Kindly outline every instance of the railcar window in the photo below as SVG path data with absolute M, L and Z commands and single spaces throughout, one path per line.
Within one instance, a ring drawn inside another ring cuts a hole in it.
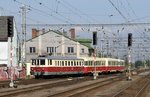
M 45 59 L 41 59 L 40 61 L 40 65 L 45 65 Z
M 59 65 L 59 60 L 58 62 L 58 67 Z
M 82 62 L 81 60 L 81 66 L 85 65 L 84 64 L 83 60 Z
M 50 58 L 48 61 L 48 65 L 52 65 L 52 60 Z
M 57 61 L 55 61 L 55 65 L 57 66 Z
M 112 66 L 116 65 L 115 64 L 115 61 L 114 60 Z
M 91 61 L 89 61 L 89 66 L 92 65 Z
M 115 65 L 116 65 L 117 67 L 118 63 L 117 61 Z
M 111 61 L 108 61 L 108 65 L 111 65 Z
M 102 65 L 104 66 L 105 65 L 105 61 L 102 61 Z
M 89 65 L 88 64 L 88 61 L 85 61 L 85 66 Z
M 71 66 L 73 66 L 73 61 L 71 61 Z
M 67 66 L 67 61 L 65 61 L 65 66 Z
M 77 62 L 77 66 L 79 66 L 78 61 Z
M 121 65 L 123 65 L 123 62 L 121 62 Z
M 94 61 L 94 64 L 97 65 L 97 61 Z
M 90 65 L 90 61 L 87 61 L 87 65 L 89 66 Z
M 76 66 L 76 61 L 74 61 L 74 66 Z
M 80 66 L 82 66 L 82 61 L 80 61 Z
M 62 66 L 61 61 L 59 61 L 59 65 Z
M 98 67 L 100 65 L 98 60 L 97 63 Z
M 70 61 L 68 61 L 68 66 L 70 66 Z
M 62 61 L 62 66 L 64 66 L 64 61 Z

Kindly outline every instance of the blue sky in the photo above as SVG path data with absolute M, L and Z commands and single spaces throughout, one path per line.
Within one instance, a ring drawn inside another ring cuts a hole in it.
M 21 29 L 21 11 L 20 7 L 24 4 L 26 5 L 29 10 L 27 12 L 27 24 L 79 24 L 104 24 L 108 23 L 109 24 L 114 23 L 112 24 L 119 23 L 124 23 L 128 21 L 130 21 L 130 23 L 136 22 L 140 22 L 149 23 L 150 21 L 150 0 L 0 0 L 0 14 L 3 15 L 13 15 L 15 18 L 16 23 L 18 28 L 17 28 L 20 33 Z M 107 34 L 104 35 L 108 36 L 110 32 L 115 32 L 109 36 L 111 36 L 112 38 L 113 34 L 115 34 L 121 37 L 125 37 L 126 40 L 127 38 L 128 33 L 136 32 L 136 35 L 132 35 L 134 39 L 135 36 L 140 37 L 150 36 L 148 35 L 150 34 L 143 30 L 148 29 L 149 29 L 149 26 L 132 26 L 134 27 L 130 27 L 110 28 L 104 27 L 103 31 Z M 81 36 L 87 37 L 87 33 L 80 33 Z M 79 31 L 83 30 L 86 32 L 89 30 L 86 28 L 80 29 L 79 27 Z M 31 27 L 27 26 L 27 29 L 30 29 L 31 32 Z M 114 6 L 109 2 L 111 1 L 114 5 Z M 99 29 L 102 31 L 101 27 L 97 29 Z M 121 34 L 124 32 L 126 34 Z M 127 45 L 127 43 L 124 44 Z M 117 9 L 114 8 L 116 7 Z
M 26 5 L 29 10 L 27 12 L 27 24 L 61 24 L 59 23 L 65 24 L 63 23 L 70 24 L 92 24 L 119 23 L 123 23 L 128 22 L 123 18 L 125 17 L 128 21 L 135 22 L 150 22 L 150 5 L 149 7 L 150 1 L 148 0 L 1 0 L 0 3 L 0 14 L 3 15 L 13 15 L 15 18 L 19 33 L 21 30 L 21 11 L 20 7 L 24 4 Z M 112 3 L 116 6 L 112 6 L 112 5 L 109 1 L 114 2 Z M 121 14 L 114 8 L 116 7 L 121 13 Z M 26 29 L 31 29 L 28 25 Z M 131 30 L 129 31 L 132 31 L 132 27 Z M 123 16 L 120 15 L 122 14 Z
M 123 18 L 111 4 L 108 0 L 16 0 L 31 7 L 31 10 L 27 12 L 27 23 L 48 23 L 46 24 L 59 23 L 122 23 L 126 22 Z M 150 16 L 150 5 L 149 7 L 150 1 L 148 0 L 111 0 L 119 10 L 130 22 L 130 20 L 139 19 L 131 22 L 149 22 Z M 14 15 L 18 26 L 21 22 L 21 14 L 18 12 L 22 10 L 19 8 L 23 5 L 18 3 L 13 0 L 1 0 L 0 3 L 0 11 L 2 15 Z

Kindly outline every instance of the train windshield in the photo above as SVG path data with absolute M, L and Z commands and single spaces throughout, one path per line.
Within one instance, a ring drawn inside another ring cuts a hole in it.
M 34 59 L 32 59 L 32 65 L 36 65 L 36 60 Z

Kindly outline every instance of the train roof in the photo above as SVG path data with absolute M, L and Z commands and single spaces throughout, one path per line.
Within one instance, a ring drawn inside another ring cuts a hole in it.
M 65 56 L 39 56 L 41 57 L 33 58 L 31 59 L 46 59 L 59 60 L 83 60 L 83 59 L 75 57 Z
M 84 61 L 89 60 L 104 60 L 117 61 L 123 61 L 125 60 L 114 58 L 103 58 L 95 57 L 97 58 L 93 57 L 81 57 L 79 58 L 86 60 Z

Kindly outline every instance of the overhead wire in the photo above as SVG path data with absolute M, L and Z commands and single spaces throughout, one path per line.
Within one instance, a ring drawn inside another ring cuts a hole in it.
M 115 9 L 122 17 L 126 22 L 130 22 L 128 20 L 123 14 L 115 5 L 111 0 L 108 0 L 109 2 Z
M 40 5 L 48 9 L 48 10 L 52 10 L 50 11 L 55 12 L 53 13 L 62 17 L 68 21 L 65 22 L 70 23 L 74 23 L 76 22 L 64 16 L 58 12 L 57 13 L 58 7 L 57 5 L 56 10 L 54 10 L 47 6 L 43 3 L 41 2 L 36 1 L 38 0 L 33 0 L 35 1 Z
M 46 18 L 48 16 L 52 17 L 57 20 L 67 23 L 68 23 L 68 21 L 64 21 L 64 20 L 58 17 L 54 16 L 53 15 L 46 12 L 42 10 L 35 8 L 31 6 L 18 1 L 19 0 L 15 0 L 13 1 L 19 4 L 24 5 L 38 12 L 44 14 L 42 15 L 46 15 Z

